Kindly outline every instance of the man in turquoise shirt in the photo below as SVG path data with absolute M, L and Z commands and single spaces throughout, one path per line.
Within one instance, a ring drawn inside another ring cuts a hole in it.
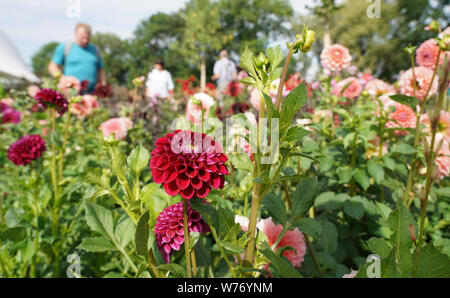
M 58 45 L 48 66 L 48 70 L 52 76 L 59 76 L 62 72 L 60 67 L 64 66 L 64 75 L 77 77 L 76 78 L 81 82 L 87 79 L 88 83 L 87 91 L 92 92 L 95 88 L 96 84 L 106 85 L 106 74 L 105 74 L 103 62 L 96 47 L 89 43 L 91 34 L 91 28 L 88 24 L 80 23 L 76 25 L 74 37 L 74 41 L 65 44 L 63 43 Z

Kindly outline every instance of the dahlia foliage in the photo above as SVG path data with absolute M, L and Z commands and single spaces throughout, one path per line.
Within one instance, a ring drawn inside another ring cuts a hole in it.
M 232 80 L 223 86 L 213 80 L 198 87 L 200 80 L 191 75 L 178 79 L 171 99 L 145 98 L 145 71 L 133 69 L 128 83 L 133 89 L 98 84 L 93 92 L 88 92 L 87 83 L 71 76 L 60 76 L 17 90 L 0 88 L 0 220 L 0 277 L 142 277 L 149 278 L 180 277 L 289 278 L 312 277 L 450 277 L 450 245 L 448 239 L 450 172 L 449 29 L 442 30 L 437 22 L 429 25 L 429 39 L 416 47 L 409 47 L 395 56 L 403 55 L 412 64 L 391 78 L 381 77 L 382 68 L 369 69 L 360 67 L 366 61 L 350 50 L 354 44 L 336 43 L 321 49 L 314 31 L 306 27 L 287 43 L 256 52 L 247 47 L 242 53 L 231 53 L 230 58 L 240 54 L 240 64 Z M 321 59 L 317 73 L 297 69 L 304 54 Z M 78 271 L 69 259 L 80 255 L 82 267 Z M 188 66 L 193 61 L 180 61 Z

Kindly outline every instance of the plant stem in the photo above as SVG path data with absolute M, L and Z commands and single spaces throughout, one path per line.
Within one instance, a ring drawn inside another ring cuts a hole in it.
M 193 247 L 191 251 L 192 267 L 192 271 L 193 277 L 197 277 L 197 270 L 196 257 L 195 252 Z
M 161 278 L 159 270 L 157 266 L 156 260 L 152 249 L 150 247 L 148 254 L 148 259 L 150 267 L 152 271 L 157 278 Z
M 61 181 L 63 178 L 63 174 L 64 158 L 65 148 L 67 144 L 68 132 L 70 121 L 70 113 L 65 113 L 67 114 L 64 128 L 64 132 L 63 141 L 60 153 L 59 160 L 59 180 Z
M 320 265 L 317 259 L 311 244 L 308 237 L 309 236 L 304 233 L 303 233 L 304 235 L 305 243 L 307 247 L 310 252 L 310 253 L 315 265 L 320 273 L 323 273 Z
M 189 250 L 189 237 L 188 216 L 188 201 L 185 199 L 183 199 L 183 220 L 184 234 L 185 240 L 184 238 L 185 255 L 186 265 L 187 277 L 190 278 L 192 277 L 191 268 L 191 260 Z
M 283 237 L 287 231 L 289 227 L 289 225 L 285 224 L 287 225 L 283 226 L 283 229 L 278 237 L 271 247 L 272 250 L 275 251 L 276 251 L 276 249 Z
M 277 111 L 279 111 L 281 103 L 281 101 L 282 93 L 287 74 L 288 68 L 293 54 L 294 48 L 294 44 L 296 43 L 292 43 L 292 46 L 290 47 L 288 55 L 285 61 L 285 62 L 282 73 L 280 82 L 278 88 L 275 107 Z
M 255 248 L 255 240 L 256 228 L 258 212 L 260 204 L 262 197 L 260 196 L 263 186 L 261 183 L 255 183 L 252 196 L 252 200 L 250 213 L 249 224 L 249 230 L 248 228 L 250 240 L 247 245 L 247 247 L 245 251 L 244 262 L 253 265 L 254 254 Z

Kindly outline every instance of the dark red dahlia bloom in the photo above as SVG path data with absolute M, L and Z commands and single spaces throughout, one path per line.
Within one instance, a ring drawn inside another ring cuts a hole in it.
M 36 94 L 35 99 L 38 104 L 38 107 L 41 108 L 46 109 L 50 107 L 51 108 L 55 108 L 55 109 L 59 114 L 63 115 L 68 109 L 68 104 L 69 104 L 67 100 L 62 94 L 55 90 L 46 88 L 43 88 Z
M 183 199 L 199 198 L 203 198 L 207 196 L 212 188 L 216 189 L 223 188 L 225 180 L 224 175 L 229 174 L 225 163 L 228 159 L 226 155 L 222 153 L 221 146 L 210 137 L 203 133 L 177 130 L 157 140 L 155 144 L 156 148 L 152 151 L 149 165 L 153 175 L 154 182 L 158 184 L 162 184 L 166 192 L 172 196 L 180 194 Z
M 11 108 L 8 104 L 1 102 L 0 103 L 0 112 L 3 112 Z
M 250 106 L 246 103 L 242 102 L 238 102 L 233 104 L 232 105 L 230 109 L 229 114 L 234 115 L 232 114 L 244 113 L 250 110 Z
M 241 88 L 239 84 L 239 82 L 233 81 L 229 83 L 227 87 L 226 94 L 231 96 L 234 97 L 235 97 L 241 93 Z
M 100 98 L 106 98 L 110 96 L 112 90 L 111 85 L 103 85 L 99 83 L 95 85 L 95 89 L 93 93 L 93 95 L 95 95 L 99 97 Z
M 168 263 L 170 255 L 176 251 L 180 250 L 181 246 L 184 242 L 183 207 L 183 202 L 179 202 L 164 209 L 157 218 L 154 230 L 157 246 L 166 262 Z M 205 234 L 210 231 L 209 225 L 202 219 L 200 213 L 188 206 L 188 222 L 189 232 L 196 232 Z
M 10 146 L 7 152 L 7 155 L 10 161 L 17 165 L 26 165 L 30 163 L 40 157 L 41 157 L 46 148 L 45 140 L 41 136 L 37 135 L 28 135 L 21 138 Z

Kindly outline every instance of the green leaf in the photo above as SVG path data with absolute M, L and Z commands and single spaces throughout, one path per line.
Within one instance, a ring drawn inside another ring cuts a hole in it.
M 354 173 L 354 177 L 355 179 L 361 186 L 364 190 L 367 190 L 370 185 L 370 181 L 364 169 L 359 169 Z
M 381 238 L 377 238 L 373 237 L 367 241 L 367 243 L 371 251 L 379 256 L 380 256 L 380 258 L 384 259 L 388 257 L 392 249 L 393 248 L 389 245 L 387 241 Z
M 298 217 L 303 216 L 310 208 L 313 205 L 315 196 L 318 190 L 319 186 L 316 178 L 310 177 L 302 179 L 296 186 L 296 191 L 292 195 L 292 205 L 290 219 L 291 224 L 296 221 Z
M 394 147 L 392 151 L 394 153 L 398 153 L 408 155 L 415 153 L 416 151 L 413 147 L 408 144 L 404 143 L 397 143 Z
M 146 211 L 139 219 L 136 230 L 135 235 L 136 254 L 141 255 L 147 257 L 148 251 L 149 250 L 148 246 L 149 232 L 149 211 Z
M 132 150 L 127 159 L 127 163 L 130 168 L 136 173 L 139 173 L 148 166 L 150 155 L 146 148 L 139 144 L 137 147 Z
M 305 129 L 299 126 L 294 126 L 290 127 L 286 134 L 286 136 L 281 140 L 288 142 L 297 142 L 301 141 L 303 137 L 309 134 L 311 134 L 311 131 Z
M 283 225 L 283 226 L 286 224 L 287 220 L 286 210 L 284 202 L 278 197 L 272 193 L 269 193 L 263 198 L 262 203 L 265 208 L 268 212 L 271 217 L 275 219 L 275 221 Z
M 448 278 L 450 275 L 450 259 L 448 255 L 443 254 L 436 249 L 432 244 L 428 244 L 427 246 L 423 247 L 420 256 L 420 261 L 418 269 L 414 277 L 423 278 Z
M 264 93 L 263 93 L 265 105 L 266 105 L 269 118 L 279 118 L 280 116 L 278 111 L 276 110 L 271 97 Z
M 251 173 L 253 172 L 254 166 L 254 165 L 250 159 L 247 154 L 242 153 L 238 153 L 236 154 L 232 154 L 228 155 L 230 159 L 232 164 L 236 169 L 245 170 L 249 171 Z
M 241 83 L 252 86 L 256 87 L 257 85 L 257 84 L 254 78 L 253 78 L 249 76 L 246 77 L 240 80 Z
M 95 204 L 87 204 L 86 207 L 86 220 L 89 227 L 94 231 L 99 233 L 107 238 L 114 239 L 114 235 L 113 228 L 114 225 L 112 213 L 111 211 L 99 205 Z
M 81 244 L 76 248 L 81 249 L 82 249 L 89 252 L 97 252 L 114 251 L 118 249 L 107 239 L 104 237 L 100 236 L 98 237 L 88 237 L 83 239 Z
M 3 231 L 1 235 L 1 239 L 17 242 L 24 240 L 27 236 L 27 231 L 25 227 L 12 227 Z
M 289 154 L 289 157 L 295 157 L 295 156 L 299 157 L 303 157 L 311 160 L 317 163 L 319 163 L 319 160 L 314 157 L 304 153 L 300 152 L 296 152 Z
M 292 120 L 294 116 L 299 110 L 301 108 L 306 104 L 307 100 L 307 93 L 306 88 L 304 82 L 295 88 L 288 94 L 281 107 L 280 120 L 280 137 L 283 137 L 286 133 L 291 124 Z
M 408 96 L 401 94 L 395 94 L 397 95 L 392 95 L 389 97 L 395 101 L 408 106 L 412 108 L 415 112 L 418 104 L 419 104 L 419 100 L 418 99 L 414 97 Z
M 383 166 L 379 163 L 373 160 L 369 160 L 367 165 L 369 174 L 374 178 L 377 183 L 381 183 L 384 178 L 385 172 Z
M 350 181 L 352 177 L 353 171 L 353 169 L 351 168 L 339 168 L 337 171 L 337 173 L 339 178 L 339 182 L 342 183 L 346 183 Z
M 296 221 L 293 225 L 293 226 L 298 227 L 299 230 L 304 233 L 315 238 L 319 238 L 323 231 L 323 229 L 319 222 L 312 218 L 306 217 Z
M 163 264 L 158 266 L 158 268 L 169 271 L 170 272 L 176 277 L 179 278 L 184 278 L 187 276 L 186 269 L 185 267 L 178 264 L 172 263 L 168 263 L 170 264 Z
M 230 242 L 220 241 L 219 239 L 219 244 L 226 250 L 234 254 L 239 254 L 244 252 L 244 249 Z
M 364 214 L 364 207 L 362 203 L 357 201 L 354 201 L 351 199 L 344 201 L 344 212 L 351 217 L 357 220 L 359 220 Z
M 123 248 L 127 246 L 133 239 L 135 232 L 134 224 L 133 223 L 131 219 L 127 216 L 123 216 L 119 221 L 116 226 L 115 229 L 115 239 L 117 239 L 120 248 Z
M 391 158 L 385 155 L 384 157 L 383 155 L 384 166 L 389 169 L 392 170 L 396 169 L 395 168 L 395 161 Z
M 241 56 L 240 65 L 240 67 L 247 71 L 251 77 L 256 78 L 257 78 L 257 76 L 254 67 L 253 60 L 254 54 L 246 47 L 244 51 Z
M 284 57 L 282 53 L 281 49 L 279 45 L 273 47 L 271 47 L 266 50 L 266 55 L 270 62 L 270 72 L 271 72 L 278 67 L 281 62 L 283 61 Z
M 326 220 L 322 222 L 322 225 L 323 231 L 320 238 L 320 242 L 322 246 L 322 247 L 328 254 L 332 254 L 337 251 L 338 243 L 338 232 L 334 224 Z
M 272 266 L 274 266 L 278 272 L 281 278 L 301 278 L 302 276 L 294 267 L 282 258 L 273 252 L 267 243 L 268 242 L 264 242 L 261 247 L 261 253 L 268 259 Z

